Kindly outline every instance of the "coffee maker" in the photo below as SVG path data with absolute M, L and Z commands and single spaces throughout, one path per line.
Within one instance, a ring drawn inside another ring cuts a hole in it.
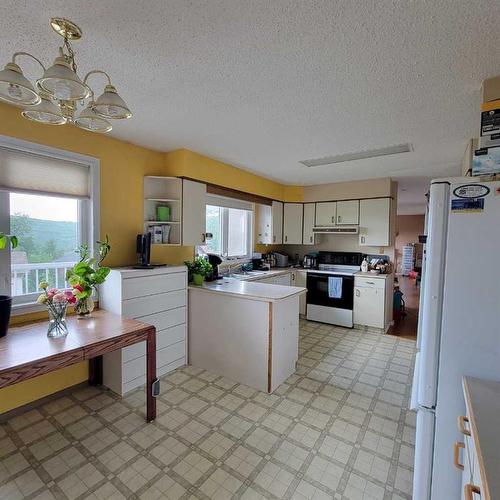
M 152 233 L 138 234 L 136 238 L 136 251 L 139 257 L 139 264 L 132 267 L 136 269 L 148 269 L 154 267 L 154 266 L 150 264 L 151 244 L 151 234 Z
M 222 260 L 220 256 L 216 254 L 208 254 L 207 253 L 208 261 L 212 266 L 212 270 L 211 275 L 207 277 L 207 281 L 212 281 L 220 279 L 222 279 L 222 276 L 219 276 L 219 272 L 218 267 L 222 262 Z

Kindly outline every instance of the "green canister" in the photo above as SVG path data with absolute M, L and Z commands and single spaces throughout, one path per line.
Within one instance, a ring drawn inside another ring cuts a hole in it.
M 163 221 L 161 222 L 169 221 L 170 219 L 170 207 L 168 206 L 157 206 L 156 210 L 157 216 L 157 221 Z

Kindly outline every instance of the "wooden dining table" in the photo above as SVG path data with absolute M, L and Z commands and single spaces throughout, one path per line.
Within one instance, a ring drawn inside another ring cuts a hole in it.
M 32 323 L 26 325 L 10 328 L 7 335 L 0 339 L 0 388 L 27 380 L 89 359 L 89 384 L 94 385 L 102 385 L 102 355 L 142 341 L 146 341 L 146 420 L 150 422 L 156 418 L 156 396 L 159 392 L 159 382 L 156 376 L 156 330 L 154 326 L 120 316 L 104 310 L 93 311 L 91 318 L 79 319 L 75 316 L 67 316 L 68 335 L 61 338 L 47 338 L 47 321 Z

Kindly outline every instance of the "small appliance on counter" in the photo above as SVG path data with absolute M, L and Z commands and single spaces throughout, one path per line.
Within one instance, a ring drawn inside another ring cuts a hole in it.
M 268 266 L 264 261 L 262 253 L 256 252 L 255 251 L 252 255 L 252 268 L 255 270 L 268 270 Z
M 136 238 L 136 251 L 139 257 L 139 265 L 132 266 L 136 269 L 145 269 L 154 267 L 150 264 L 151 244 L 151 240 L 152 236 L 150 232 L 143 234 L 138 234 Z
M 136 238 L 136 251 L 139 257 L 139 264 L 133 266 L 134 269 L 153 269 L 153 268 L 166 266 L 166 264 L 150 264 L 151 248 L 151 242 L 152 236 L 150 232 L 148 232 L 144 234 L 138 234 Z
M 315 255 L 309 254 L 304 256 L 303 263 L 303 267 L 306 269 L 315 269 L 317 266 L 317 258 Z
M 275 251 L 276 267 L 281 268 L 283 268 L 288 267 L 289 257 L 288 255 L 276 252 Z
M 212 270 L 211 275 L 207 276 L 206 279 L 208 281 L 214 281 L 222 278 L 223 277 L 219 275 L 219 266 L 222 262 L 222 260 L 220 256 L 216 254 L 207 254 L 208 260 L 208 261 L 212 266 Z

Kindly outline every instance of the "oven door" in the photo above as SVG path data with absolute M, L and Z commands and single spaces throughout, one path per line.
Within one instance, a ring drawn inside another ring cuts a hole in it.
M 307 304 L 350 310 L 353 310 L 354 290 L 354 275 L 338 275 L 334 273 L 328 274 L 309 272 L 307 274 Z M 342 278 L 341 293 L 331 293 L 329 282 L 329 277 Z M 338 298 L 331 297 L 336 294 Z

